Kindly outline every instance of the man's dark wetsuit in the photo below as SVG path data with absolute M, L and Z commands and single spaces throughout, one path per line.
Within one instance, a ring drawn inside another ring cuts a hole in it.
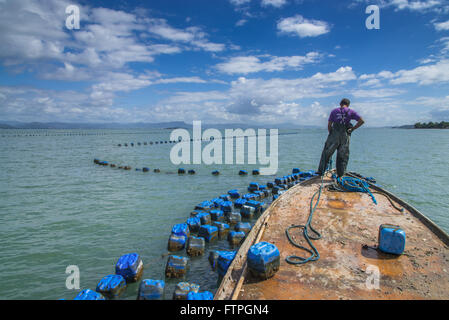
M 349 158 L 350 135 L 347 131 L 348 128 L 352 127 L 350 120 L 356 120 L 358 121 L 362 118 L 353 110 L 346 107 L 344 108 L 337 108 L 332 111 L 329 118 L 329 122 L 332 122 L 332 128 L 329 134 L 322 153 L 318 171 L 322 175 L 326 170 L 326 168 L 333 154 L 337 149 L 337 158 L 336 162 L 337 174 L 341 178 L 345 173 Z

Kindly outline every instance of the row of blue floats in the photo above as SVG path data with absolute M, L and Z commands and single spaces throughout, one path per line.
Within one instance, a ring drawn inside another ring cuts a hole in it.
M 98 165 L 103 166 L 108 166 L 112 168 L 116 168 L 126 170 L 132 170 L 131 166 L 117 166 L 116 164 L 110 163 L 107 161 L 102 160 L 98 159 L 94 159 L 93 162 Z M 178 170 L 178 174 L 182 175 L 187 173 L 188 174 L 193 175 L 197 172 L 193 169 L 186 170 L 185 168 L 179 168 Z M 150 172 L 150 168 L 146 167 L 142 167 L 144 168 L 135 168 L 135 171 Z M 241 176 L 245 176 L 249 174 L 247 170 L 239 170 L 238 174 Z M 260 171 L 258 169 L 254 169 L 253 171 L 252 169 L 252 175 L 260 175 Z M 213 175 L 217 176 L 221 173 L 217 170 L 215 170 L 210 173 Z M 154 168 L 153 172 L 157 173 L 161 172 L 159 168 Z
M 251 223 L 246 221 L 258 218 L 269 205 L 263 200 L 277 199 L 283 192 L 296 184 L 309 179 L 317 175 L 314 171 L 301 172 L 298 168 L 294 168 L 291 175 L 275 178 L 274 182 L 269 182 L 265 185 L 252 181 L 247 188 L 248 193 L 242 194 L 236 189 L 230 190 L 225 194 L 211 200 L 204 201 L 195 206 L 188 219 L 184 222 L 173 226 L 168 241 L 168 250 L 174 253 L 184 249 L 188 257 L 175 254 L 168 255 L 165 271 L 166 278 L 185 278 L 189 268 L 189 258 L 206 254 L 206 244 L 219 240 L 227 239 L 231 247 L 239 247 L 252 229 Z M 105 276 L 98 284 L 95 291 L 89 289 L 83 290 L 76 296 L 74 300 L 101 300 L 118 298 L 125 289 L 128 283 L 139 281 L 143 273 L 143 262 L 138 253 L 130 253 L 119 257 L 115 267 L 115 274 Z M 260 242 L 250 247 L 247 257 L 247 265 L 251 275 L 255 278 L 263 280 L 271 277 L 279 270 L 280 260 L 280 253 L 276 245 L 266 242 Z M 200 291 L 199 285 L 183 281 L 177 284 L 173 294 L 173 300 L 213 300 L 213 294 L 208 291 Z M 140 282 L 137 296 L 137 300 L 155 300 L 164 298 L 165 280 L 145 279 Z M 224 277 L 237 252 L 233 250 L 210 250 L 208 259 L 213 270 L 217 271 L 220 278 Z

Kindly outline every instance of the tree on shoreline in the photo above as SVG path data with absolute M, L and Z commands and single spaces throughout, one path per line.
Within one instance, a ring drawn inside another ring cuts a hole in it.
M 449 129 L 449 122 L 443 121 L 439 122 L 438 124 L 438 122 L 420 123 L 421 122 L 415 123 L 414 128 L 417 129 Z

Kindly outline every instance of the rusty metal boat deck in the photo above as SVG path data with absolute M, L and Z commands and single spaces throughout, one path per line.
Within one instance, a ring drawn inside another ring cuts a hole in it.
M 319 260 L 302 265 L 290 265 L 284 259 L 289 255 L 307 255 L 307 253 L 293 246 L 286 237 L 285 229 L 294 224 L 304 224 L 309 214 L 310 199 L 320 186 L 320 178 L 315 178 L 293 187 L 280 196 L 263 214 L 258 220 L 237 254 L 215 295 L 215 299 L 231 299 L 254 300 L 271 299 L 275 300 L 332 299 L 449 299 L 449 238 L 447 234 L 417 210 L 392 194 L 375 186 L 371 186 L 371 190 L 385 192 L 396 205 L 405 209 L 402 213 L 395 209 L 385 195 L 375 194 L 378 204 L 374 204 L 369 194 L 353 192 L 333 192 L 324 187 L 321 199 L 313 217 L 312 226 L 322 234 L 322 239 L 313 241 L 321 256 Z M 247 272 L 246 261 L 247 251 L 251 245 L 261 241 L 265 241 L 275 244 L 280 252 L 280 270 L 271 278 L 264 281 L 256 280 Z M 399 256 L 383 253 L 376 249 L 379 226 L 384 223 L 399 225 L 406 231 L 407 239 L 404 254 Z M 292 233 L 295 241 L 307 247 L 301 229 L 295 229 Z M 373 275 L 373 270 L 379 270 L 379 288 L 367 285 Z M 324 180 L 325 185 L 331 184 L 332 180 L 328 176 Z

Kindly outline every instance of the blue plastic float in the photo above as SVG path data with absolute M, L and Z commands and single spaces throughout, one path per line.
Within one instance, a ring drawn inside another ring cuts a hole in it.
M 82 290 L 74 299 L 75 300 L 105 300 L 104 296 L 102 295 L 101 294 L 89 289 L 84 289 L 86 290 Z
M 196 284 L 187 282 L 180 282 L 176 285 L 175 290 L 173 296 L 173 300 L 187 300 L 187 297 L 189 293 L 197 293 L 199 290 L 200 286 Z
M 203 291 L 205 292 L 197 292 L 199 293 L 193 292 L 189 292 L 187 296 L 187 300 L 213 300 L 214 297 L 212 293 L 208 291 Z
M 236 251 L 221 251 L 219 254 L 217 261 L 217 270 L 219 275 L 223 277 L 226 273 L 228 269 L 236 255 Z
M 123 276 L 113 274 L 115 275 L 110 275 L 106 276 L 100 280 L 101 281 L 97 284 L 96 291 L 101 294 L 110 298 L 118 297 L 125 289 L 126 287 L 126 281 Z
M 252 246 L 251 246 L 248 252 L 247 259 L 248 267 L 252 275 L 258 278 L 267 279 L 271 277 L 279 270 L 280 262 L 280 254 L 278 248 L 273 244 L 266 242 L 260 242 Z
M 178 256 L 174 255 L 170 255 L 168 258 L 165 271 L 165 274 L 167 278 L 180 278 L 185 276 L 187 272 L 189 259 L 186 257 Z
M 202 225 L 199 230 L 198 235 L 199 236 L 204 238 L 206 242 L 211 242 L 217 239 L 218 235 L 218 229 L 216 226 L 208 225 Z
M 142 274 L 143 270 L 143 263 L 140 257 L 137 253 L 129 253 L 131 254 L 126 254 L 120 257 L 115 267 L 116 274 L 124 277 L 127 282 L 132 282 L 137 281 Z
M 199 256 L 204 254 L 205 248 L 205 239 L 202 237 L 189 236 L 187 243 L 186 251 L 189 256 Z
M 162 280 L 145 279 L 141 281 L 138 291 L 137 299 L 140 300 L 159 300 L 163 299 L 164 296 L 165 282 Z

